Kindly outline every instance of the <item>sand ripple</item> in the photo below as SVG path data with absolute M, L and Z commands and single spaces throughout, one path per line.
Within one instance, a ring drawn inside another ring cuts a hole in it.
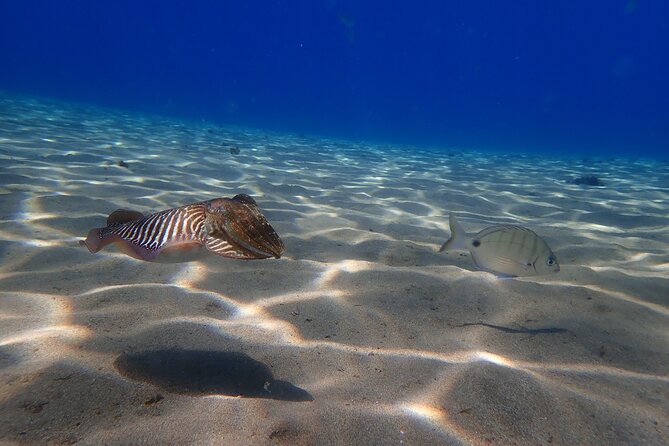
M 371 444 L 669 444 L 669 164 L 654 160 L 580 160 L 462 151 L 441 152 L 300 137 L 131 114 L 76 105 L 0 96 L 0 438 L 3 442 L 62 443 Z M 286 244 L 286 256 L 279 260 L 244 262 L 212 257 L 188 264 L 163 265 L 138 262 L 111 250 L 92 256 L 76 242 L 91 227 L 101 225 L 109 212 L 120 207 L 152 211 L 239 192 L 252 194 Z M 507 281 L 475 269 L 469 256 L 436 253 L 448 233 L 447 213 L 456 212 L 471 233 L 495 223 L 520 223 L 543 235 L 558 256 L 562 269 L 560 275 Z M 567 183 L 572 177 L 595 173 L 607 186 L 590 188 Z M 536 332 L 545 327 L 561 328 L 554 332 Z

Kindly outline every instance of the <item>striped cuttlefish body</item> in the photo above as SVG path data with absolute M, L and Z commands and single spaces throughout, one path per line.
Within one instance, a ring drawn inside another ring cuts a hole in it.
M 119 209 L 108 216 L 106 227 L 92 229 L 85 240 L 79 241 L 93 254 L 110 244 L 115 244 L 126 254 L 137 259 L 154 262 L 184 262 L 198 259 L 208 252 L 225 257 L 237 259 L 260 259 L 272 257 L 280 258 L 284 250 L 283 242 L 261 212 L 253 198 L 242 193 L 232 198 L 219 198 L 174 208 L 145 216 L 138 212 Z

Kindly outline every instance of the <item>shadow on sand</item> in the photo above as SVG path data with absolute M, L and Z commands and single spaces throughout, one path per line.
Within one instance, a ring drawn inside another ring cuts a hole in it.
M 216 394 L 254 398 L 261 398 L 291 401 L 312 401 L 313 397 L 306 391 L 288 382 L 274 379 L 268 366 L 240 352 L 226 352 L 198 350 L 168 349 L 120 355 L 113 364 L 121 374 L 130 379 L 148 382 L 171 392 L 192 395 L 209 395 Z

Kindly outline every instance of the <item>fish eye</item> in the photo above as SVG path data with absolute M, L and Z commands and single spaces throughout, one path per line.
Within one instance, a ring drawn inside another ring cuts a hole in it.
M 555 259 L 553 257 L 549 257 L 546 262 L 548 266 L 554 266 L 556 263 Z

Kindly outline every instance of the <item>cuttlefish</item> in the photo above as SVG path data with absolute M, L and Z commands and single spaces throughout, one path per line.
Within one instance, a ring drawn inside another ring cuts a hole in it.
M 121 209 L 115 211 L 109 215 L 106 227 L 91 229 L 86 239 L 80 241 L 91 253 L 95 253 L 113 242 L 126 254 L 140 260 L 155 262 L 182 262 L 196 260 L 208 252 L 225 257 L 237 259 L 262 259 L 271 257 L 280 258 L 284 250 L 283 242 L 261 212 L 253 198 L 245 194 L 239 194 L 232 198 L 219 198 L 186 205 L 145 216 L 139 212 Z

